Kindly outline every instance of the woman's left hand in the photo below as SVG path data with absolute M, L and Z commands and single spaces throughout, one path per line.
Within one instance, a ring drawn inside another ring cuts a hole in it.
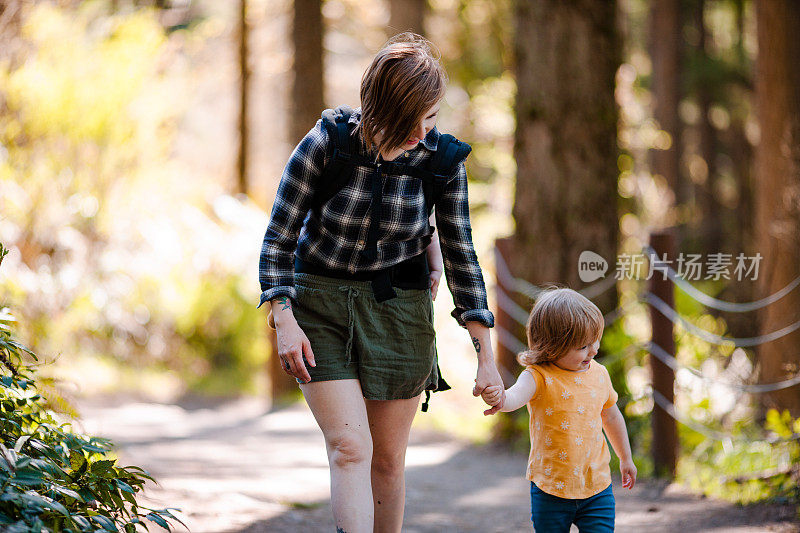
M 433 301 L 435 300 L 437 295 L 439 285 L 441 280 L 442 274 L 442 270 L 437 270 L 431 269 L 429 277 L 430 281 L 430 289 Z
M 429 273 L 431 296 L 435 301 L 443 271 L 443 259 L 440 242 L 434 225 L 434 217 L 432 214 L 429 221 L 434 230 L 431 236 L 431 241 L 426 250 L 430 274 Z

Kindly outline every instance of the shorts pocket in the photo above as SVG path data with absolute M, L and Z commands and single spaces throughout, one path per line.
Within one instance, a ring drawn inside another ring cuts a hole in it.
M 294 315 L 298 323 L 312 342 L 312 349 L 315 334 L 321 334 L 325 337 L 340 337 L 346 332 L 347 320 L 347 306 L 336 292 L 295 283 L 297 297 L 294 309 Z

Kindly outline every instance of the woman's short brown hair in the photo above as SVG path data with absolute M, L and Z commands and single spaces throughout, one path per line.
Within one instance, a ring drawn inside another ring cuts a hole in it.
M 594 342 L 600 338 L 604 327 L 603 315 L 597 306 L 585 297 L 573 290 L 566 288 L 551 287 L 540 293 L 532 309 L 526 326 L 528 345 L 528 350 L 519 354 L 518 359 L 521 364 L 526 365 L 542 363 L 557 360 L 571 350 Z
M 446 89 L 447 76 L 439 61 L 440 57 L 433 44 L 420 36 L 406 31 L 394 37 L 378 52 L 362 78 L 360 95 L 362 116 L 359 128 L 362 139 L 368 149 L 376 146 L 380 152 L 385 153 L 401 146 L 408 141 L 414 130 L 424 117 L 425 113 L 443 97 Z M 383 131 L 380 141 L 376 142 L 375 136 Z

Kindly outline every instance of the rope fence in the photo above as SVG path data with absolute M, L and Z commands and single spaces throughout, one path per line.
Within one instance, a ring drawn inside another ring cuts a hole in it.
M 725 301 L 717 299 L 706 294 L 694 287 L 691 283 L 679 276 L 677 272 L 667 265 L 663 265 L 661 272 L 666 272 L 667 277 L 680 289 L 695 300 L 707 307 L 722 311 L 739 313 L 748 312 L 760 309 L 779 300 L 791 292 L 800 285 L 800 276 L 797 277 L 783 288 L 771 295 L 755 301 L 738 303 Z M 656 257 L 655 261 L 662 262 L 653 248 L 646 245 L 645 250 L 650 258 Z
M 655 308 L 674 324 L 679 325 L 692 333 L 696 336 L 710 343 L 719 345 L 727 343 L 731 343 L 738 347 L 751 347 L 766 343 L 780 338 L 800 329 L 800 320 L 781 329 L 771 333 L 748 338 L 738 338 L 721 336 L 703 329 L 693 324 L 684 318 L 674 309 L 669 306 L 653 293 L 649 292 L 645 294 L 646 301 Z

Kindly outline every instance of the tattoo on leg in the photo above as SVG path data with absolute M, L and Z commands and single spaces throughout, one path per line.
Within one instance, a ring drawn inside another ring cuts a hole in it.
M 336 533 L 348 533 L 342 528 L 337 526 Z
M 472 337 L 472 342 L 475 348 L 477 353 L 480 353 L 481 351 L 481 346 L 479 341 L 476 337 Z
M 289 298 L 287 297 L 282 297 L 277 300 L 277 304 L 284 306 L 280 308 L 283 310 L 292 308 L 291 307 L 291 302 Z

